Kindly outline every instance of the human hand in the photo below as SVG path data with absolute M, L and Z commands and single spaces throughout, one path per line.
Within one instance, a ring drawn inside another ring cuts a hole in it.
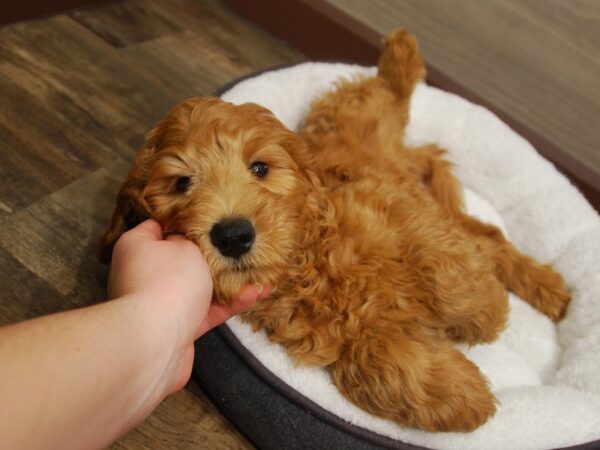
M 173 352 L 169 359 L 172 381 L 167 393 L 171 393 L 185 385 L 191 373 L 194 354 L 194 341 L 203 334 L 231 317 L 251 307 L 257 299 L 265 298 L 270 293 L 268 288 L 258 291 L 257 287 L 250 285 L 243 289 L 231 306 L 227 307 L 211 302 L 213 291 L 211 274 L 200 250 L 195 244 L 178 235 L 170 235 L 164 238 L 159 223 L 153 220 L 147 220 L 131 230 L 123 234 L 114 247 L 108 285 L 109 298 L 129 298 L 139 302 L 140 307 L 156 316 L 165 334 L 165 341 L 170 342 Z

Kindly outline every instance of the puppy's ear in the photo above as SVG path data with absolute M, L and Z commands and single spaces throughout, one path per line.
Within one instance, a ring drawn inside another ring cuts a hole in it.
M 307 145 L 303 138 L 297 133 L 287 128 L 280 120 L 276 118 L 272 111 L 260 105 L 253 103 L 246 103 L 239 106 L 239 108 L 247 113 L 255 121 L 262 123 L 266 123 L 270 125 L 268 132 L 269 135 L 274 137 L 281 146 L 283 146 L 291 157 L 302 170 L 310 167 L 310 156 Z
M 143 149 L 137 155 L 127 178 L 120 190 L 117 199 L 117 204 L 108 229 L 100 240 L 99 259 L 105 263 L 109 263 L 112 256 L 112 250 L 115 243 L 122 234 L 151 216 L 151 212 L 144 194 L 145 188 L 149 178 L 152 163 L 156 154 L 164 148 L 183 143 L 188 132 L 192 112 L 199 107 L 217 102 L 216 98 L 191 98 L 174 107 L 147 135 Z
M 100 240 L 99 250 L 98 255 L 101 262 L 107 265 L 111 260 L 113 247 L 116 242 L 123 233 L 136 226 L 143 221 L 150 217 L 149 209 L 143 195 L 144 188 L 147 180 L 146 173 L 146 167 L 149 156 L 152 152 L 152 149 L 144 149 L 138 155 L 134 161 L 133 166 L 126 180 L 120 190 L 117 197 L 117 204 L 112 216 L 110 224 L 108 228 Z

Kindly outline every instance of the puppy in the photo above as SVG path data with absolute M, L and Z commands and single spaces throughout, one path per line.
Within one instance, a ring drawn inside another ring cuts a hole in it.
M 388 36 L 376 77 L 345 82 L 315 102 L 299 136 L 286 128 L 266 109 L 255 104 L 233 105 L 214 98 L 195 98 L 178 105 L 150 133 L 119 193 L 112 221 L 102 240 L 103 258 L 109 262 L 112 246 L 122 233 L 149 216 L 159 221 L 166 233 L 180 233 L 200 246 L 214 276 L 215 301 L 227 303 L 248 283 L 276 286 L 275 292 L 244 315 L 244 319 L 286 348 L 296 362 L 326 368 L 341 393 L 364 410 L 405 425 L 433 431 L 472 431 L 495 413 L 496 401 L 479 369 L 452 345 L 457 342 L 471 344 L 493 341 L 506 325 L 508 311 L 507 288 L 556 321 L 564 315 L 570 297 L 559 274 L 517 251 L 496 227 L 482 223 L 463 212 L 459 186 L 437 146 L 406 149 L 403 139 L 412 91 L 426 73 L 415 39 L 403 30 Z

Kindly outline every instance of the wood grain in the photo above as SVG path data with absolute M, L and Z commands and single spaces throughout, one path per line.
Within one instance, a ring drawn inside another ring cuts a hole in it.
M 302 60 L 302 55 L 236 16 L 215 1 L 173 0 L 131 0 L 101 4 L 64 14 L 15 24 L 0 29 L 0 224 L 0 325 L 101 301 L 105 295 L 106 269 L 96 261 L 96 243 L 113 210 L 116 192 L 146 131 L 175 104 L 187 97 L 209 95 L 224 83 L 258 69 Z M 116 449 L 152 448 L 157 449 L 244 449 L 252 446 L 226 421 L 193 382 L 186 389 L 167 399 L 146 421 L 112 446 Z
M 153 2 L 135 1 L 111 2 L 99 8 L 82 8 L 71 12 L 69 16 L 96 34 L 114 47 L 123 47 L 134 43 L 146 41 L 181 30 L 180 25 L 156 13 Z
M 130 432 L 122 439 L 110 447 L 114 450 L 137 449 L 199 449 L 240 450 L 253 448 L 219 413 L 193 380 L 189 382 L 185 389 L 166 399 L 143 424 Z
M 455 1 L 449 2 L 434 0 L 326 0 L 330 4 L 342 10 L 382 34 L 401 26 L 406 27 L 416 34 L 426 58 L 433 66 L 556 145 L 593 171 L 595 177 L 600 181 L 600 134 L 596 128 L 600 114 L 600 2 L 593 0 L 562 1 L 558 0 Z

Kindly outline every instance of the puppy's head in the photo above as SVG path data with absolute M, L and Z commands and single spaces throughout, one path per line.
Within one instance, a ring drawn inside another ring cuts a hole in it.
M 136 157 L 129 175 L 119 193 L 111 224 L 101 240 L 102 260 L 109 262 L 114 243 L 123 232 L 149 217 L 159 221 L 165 233 L 179 233 L 198 244 L 210 267 L 214 280 L 216 298 L 227 304 L 248 282 L 274 286 L 285 273 L 303 235 L 303 224 L 298 221 L 310 188 L 309 177 L 304 169 L 305 145 L 297 135 L 287 129 L 266 109 L 254 104 L 233 105 L 214 98 L 195 98 L 178 105 L 149 133 L 144 147 Z

